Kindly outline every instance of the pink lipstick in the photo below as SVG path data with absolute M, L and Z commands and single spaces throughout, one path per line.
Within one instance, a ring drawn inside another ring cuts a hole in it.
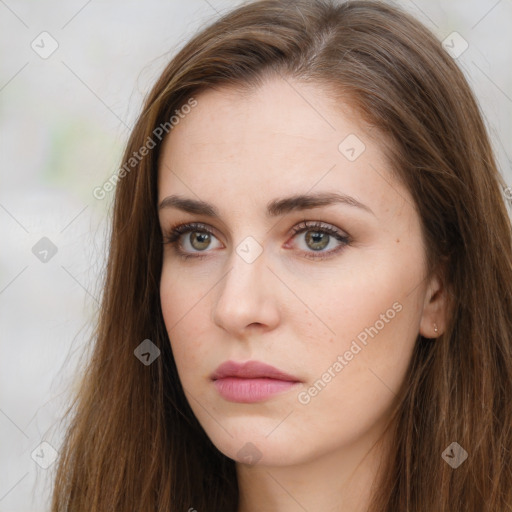
M 256 361 L 248 361 L 244 363 L 239 363 L 232 361 L 226 361 L 218 367 L 211 377 L 216 388 L 220 395 L 225 399 L 229 401 L 243 403 L 251 403 L 263 401 L 277 393 L 288 390 L 300 382 L 300 379 L 275 368 L 264 363 Z

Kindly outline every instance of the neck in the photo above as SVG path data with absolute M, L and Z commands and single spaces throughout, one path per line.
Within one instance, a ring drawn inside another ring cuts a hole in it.
M 300 512 L 320 510 L 327 512 L 366 512 L 374 489 L 381 477 L 382 464 L 390 455 L 390 443 L 389 432 L 380 435 L 376 440 L 370 431 L 366 436 L 358 439 L 357 443 L 335 449 L 299 464 L 282 466 L 273 466 L 236 464 L 240 499 L 237 512 Z

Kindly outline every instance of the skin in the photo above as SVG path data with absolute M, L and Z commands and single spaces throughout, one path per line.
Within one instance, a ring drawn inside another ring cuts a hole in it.
M 438 337 L 444 330 L 446 294 L 438 276 L 427 277 L 420 221 L 409 192 L 393 178 L 378 137 L 373 136 L 349 104 L 334 103 L 320 86 L 275 77 L 250 93 L 224 87 L 196 95 L 198 105 L 174 127 L 164 144 L 159 163 L 158 190 L 159 203 L 171 193 L 209 202 L 220 211 L 220 219 L 184 212 L 173 207 L 158 209 L 163 234 L 173 225 L 201 221 L 214 231 L 209 244 L 190 238 L 194 231 L 181 235 L 181 248 L 189 254 L 206 254 L 205 259 L 181 259 L 170 244 L 165 243 L 160 291 L 163 314 L 181 382 L 193 412 L 216 447 L 236 462 L 240 493 L 239 512 L 269 511 L 365 511 L 381 459 L 389 455 L 390 444 L 384 429 L 406 371 L 419 333 L 428 338 Z M 297 387 L 258 403 L 232 403 L 221 397 L 210 380 L 211 373 L 225 360 L 260 360 L 301 379 Z M 267 202 L 293 194 L 336 191 L 353 197 L 371 209 L 371 213 L 344 203 L 290 212 L 274 219 L 265 216 Z M 307 235 L 318 231 L 314 228 L 295 235 L 289 230 L 303 221 L 320 221 L 350 236 L 350 242 L 336 253 L 327 254 L 341 245 L 334 237 L 319 251 L 330 257 L 315 260 L 304 255 L 318 255 Z M 364 346 L 338 373 L 331 367 L 365 328 L 373 326 L 396 302 L 402 307 Z M 352 162 L 337 147 L 351 133 L 365 143 L 365 150 Z M 254 238 L 264 251 L 250 264 L 235 251 L 248 235 Z M 309 389 L 331 368 L 331 380 L 307 404 L 299 402 L 298 393 Z M 251 465 L 238 452 L 243 446 L 254 457 Z

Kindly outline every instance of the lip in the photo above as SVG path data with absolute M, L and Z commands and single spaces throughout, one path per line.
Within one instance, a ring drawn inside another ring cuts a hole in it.
M 242 363 L 231 361 L 226 361 L 219 366 L 211 376 L 212 381 L 220 395 L 228 401 L 243 403 L 251 403 L 263 401 L 278 393 L 288 390 L 301 382 L 297 377 L 293 376 L 265 363 L 257 361 L 249 361 Z

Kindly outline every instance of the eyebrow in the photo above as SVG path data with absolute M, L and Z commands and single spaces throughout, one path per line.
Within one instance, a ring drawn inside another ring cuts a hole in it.
M 299 194 L 270 201 L 267 205 L 267 217 L 275 217 L 283 215 L 293 211 L 298 211 L 336 204 L 341 204 L 361 209 L 375 216 L 374 212 L 367 206 L 350 196 L 338 193 L 317 193 L 315 194 Z M 177 195 L 172 195 L 163 199 L 159 205 L 159 209 L 172 208 L 176 208 L 192 214 L 203 215 L 214 218 L 220 218 L 220 214 L 217 208 L 211 204 L 201 200 L 187 198 Z

